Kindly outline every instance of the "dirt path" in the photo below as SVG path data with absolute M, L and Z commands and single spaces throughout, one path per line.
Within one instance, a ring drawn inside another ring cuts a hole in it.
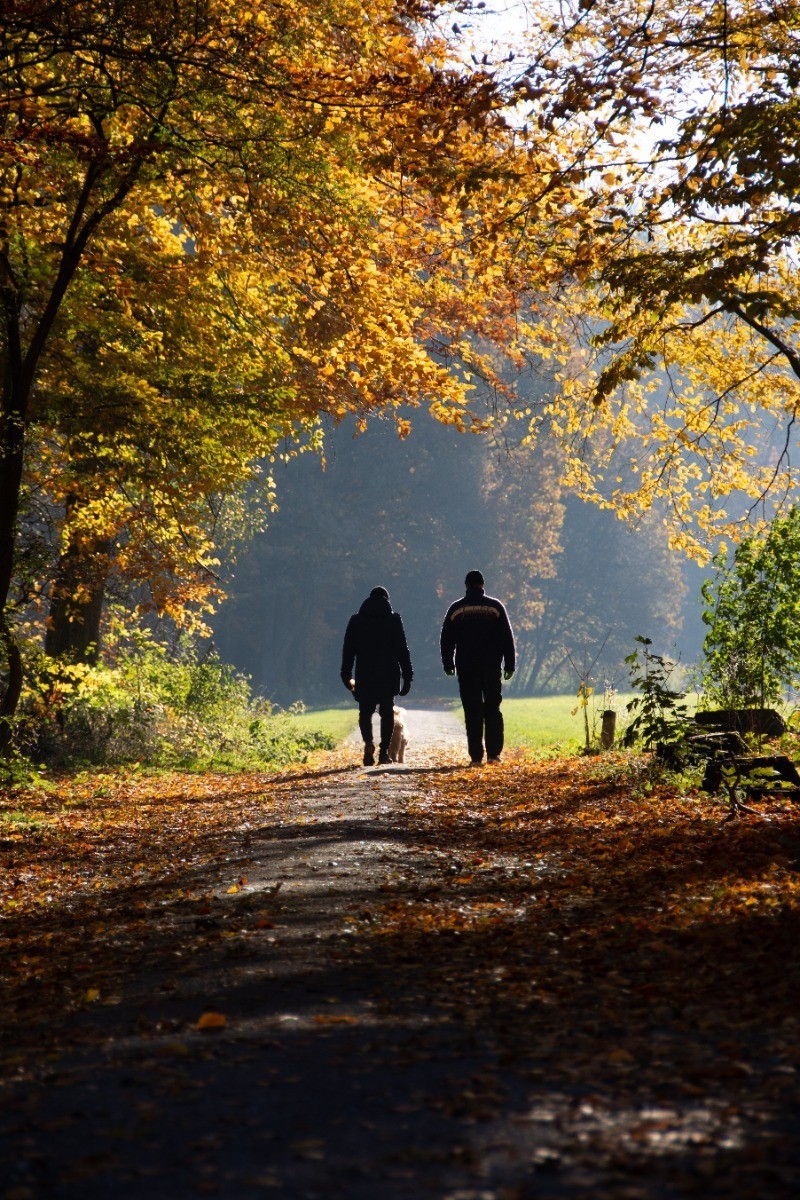
M 427 857 L 399 819 L 407 797 L 425 787 L 425 778 L 464 762 L 463 727 L 453 714 L 430 710 L 408 712 L 411 745 L 405 766 L 346 769 L 308 779 L 303 772 L 295 823 L 258 829 L 211 874 L 193 880 L 208 896 L 205 905 L 163 901 L 163 916 L 143 950 L 135 976 L 121 977 L 105 1003 L 51 1022 L 50 1029 L 17 1027 L 16 1066 L 4 1088 L 0 1138 L 0 1196 L 7 1200 L 144 1197 L 171 1200 L 198 1195 L 309 1197 L 443 1197 L 473 1178 L 472 1153 L 459 1117 L 431 1110 L 423 1097 L 452 1092 L 455 1078 L 486 1068 L 486 1052 L 431 1013 L 394 973 L 353 953 L 354 930 L 376 903 L 410 883 L 409 896 L 428 881 Z M 207 1011 L 225 1016 L 225 1028 L 201 1032 L 193 1027 Z
M 461 751 L 461 759 L 467 751 L 463 720 L 454 711 L 442 709 L 418 709 L 409 707 L 404 709 L 409 735 L 408 766 L 426 766 L 439 764 L 443 755 L 448 760 Z M 346 741 L 354 747 L 360 747 L 362 742 L 358 729 L 354 731 Z M 372 720 L 377 733 L 377 716 Z
M 118 953 L 107 970 L 99 1000 L 40 1021 L 22 1005 L 4 1033 L 16 1041 L 3 1091 L 0 1129 L 0 1200 L 175 1200 L 206 1195 L 242 1200 L 266 1196 L 302 1200 L 523 1200 L 584 1196 L 599 1200 L 667 1200 L 672 1197 L 787 1197 L 796 1195 L 798 1161 L 789 1149 L 798 1118 L 776 1090 L 774 1106 L 747 1106 L 747 1069 L 716 1089 L 703 1089 L 704 1047 L 681 1039 L 667 1008 L 655 1009 L 635 1047 L 622 1014 L 631 994 L 625 978 L 611 991 L 622 1007 L 594 1011 L 592 951 L 558 968 L 568 930 L 559 914 L 541 929 L 542 944 L 494 939 L 494 911 L 513 926 L 568 865 L 549 854 L 528 860 L 509 843 L 496 850 L 482 892 L 466 896 L 464 911 L 485 911 L 471 948 L 456 916 L 447 938 L 425 938 L 426 914 L 440 896 L 473 886 L 466 862 L 478 861 L 461 830 L 445 846 L 412 813 L 425 807 L 439 780 L 453 779 L 480 804 L 487 781 L 501 794 L 503 777 L 491 768 L 466 771 L 462 724 L 450 714 L 411 711 L 412 748 L 405 766 L 365 769 L 348 764 L 286 776 L 270 789 L 287 800 L 280 821 L 265 807 L 264 818 L 230 841 L 212 866 L 186 867 L 184 879 L 203 899 L 186 899 L 186 886 L 118 897 Z M 542 973 L 535 1009 L 499 983 L 518 963 L 527 978 Z M 134 971 L 125 945 L 126 913 L 146 906 L 150 930 L 138 948 Z M 420 937 L 393 937 L 385 913 L 408 913 L 419 923 Z M 574 1002 L 555 983 L 557 968 L 582 992 Z M 88 970 L 76 953 L 74 971 Z

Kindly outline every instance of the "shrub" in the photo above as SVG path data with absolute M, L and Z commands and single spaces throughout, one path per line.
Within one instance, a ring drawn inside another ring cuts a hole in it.
M 104 765 L 138 762 L 162 766 L 243 768 L 302 761 L 313 749 L 333 747 L 332 738 L 316 730 L 301 730 L 296 720 L 297 706 L 287 711 L 276 709 L 269 701 L 252 695 L 249 679 L 211 652 L 200 654 L 195 643 L 185 639 L 172 649 L 144 628 L 112 627 L 106 664 L 95 666 L 52 659 L 29 646 L 28 681 L 17 724 L 16 744 L 21 754 L 51 766 Z
M 706 701 L 722 708 L 764 707 L 778 703 L 800 672 L 800 509 L 792 509 L 785 517 L 775 518 L 766 536 L 746 538 L 737 548 L 730 563 L 725 555 L 715 557 L 716 577 L 703 585 L 702 592 L 706 607 L 702 618 L 708 629 L 704 644 L 703 689 Z
M 673 746 L 677 748 L 682 745 L 691 726 L 685 702 L 685 693 L 669 686 L 676 664 L 650 650 L 652 640 L 638 635 L 634 640 L 642 647 L 626 657 L 632 685 L 639 693 L 626 706 L 631 718 L 623 738 L 623 745 L 629 747 L 640 742 L 645 749 L 653 750 L 661 746 Z

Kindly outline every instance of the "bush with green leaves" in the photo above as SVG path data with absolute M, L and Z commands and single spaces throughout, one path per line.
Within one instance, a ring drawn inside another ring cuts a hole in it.
M 628 665 L 632 686 L 638 693 L 626 706 L 631 718 L 622 738 L 623 746 L 630 747 L 640 743 L 645 749 L 654 750 L 659 747 L 672 747 L 677 761 L 692 725 L 688 715 L 684 692 L 670 687 L 670 680 L 676 668 L 676 663 L 651 651 L 652 640 L 638 635 L 635 640 L 639 645 L 625 660 Z
M 300 727 L 294 719 L 298 709 L 278 710 L 263 698 L 253 697 L 248 679 L 212 652 L 200 653 L 195 642 L 185 638 L 174 647 L 157 639 L 149 629 L 112 623 L 102 664 L 72 663 L 48 657 L 34 647 L 28 647 L 28 683 L 17 722 L 16 741 L 19 752 L 36 762 L 54 766 L 140 762 L 160 766 L 243 768 L 302 761 L 314 749 L 332 747 L 329 735 Z
M 718 574 L 703 585 L 702 593 L 705 604 L 703 620 L 709 630 L 705 637 L 702 688 L 707 704 L 727 708 L 771 707 L 780 702 L 785 691 L 800 676 L 800 509 L 794 508 L 785 516 L 774 519 L 766 535 L 747 538 L 737 547 L 731 560 L 724 554 L 713 559 Z

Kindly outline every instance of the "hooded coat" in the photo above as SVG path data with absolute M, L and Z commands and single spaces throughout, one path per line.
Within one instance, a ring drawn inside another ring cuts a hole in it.
M 392 610 L 389 598 L 381 595 L 370 595 L 362 604 L 358 613 L 351 616 L 346 629 L 342 653 L 341 676 L 346 685 L 351 677 L 355 678 L 355 698 L 360 702 L 395 695 L 400 691 L 402 676 L 407 684 L 412 680 L 412 665 L 401 616 Z

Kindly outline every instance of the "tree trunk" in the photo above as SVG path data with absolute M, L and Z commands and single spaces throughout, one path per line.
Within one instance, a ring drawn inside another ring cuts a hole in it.
M 2 413 L 0 417 L 0 639 L 5 655 L 5 676 L 0 704 L 0 757 L 8 751 L 12 734 L 12 719 L 17 707 L 22 688 L 22 667 L 21 656 L 8 620 L 8 603 L 13 579 L 16 535 L 21 490 L 26 418 L 31 381 L 26 375 L 21 360 L 18 323 L 15 299 L 9 297 L 4 288 L 5 328 L 5 357 L 2 392 Z
M 0 308 L 2 312 L 2 411 L 0 415 L 0 639 L 6 652 L 7 672 L 0 704 L 0 758 L 8 752 L 12 734 L 12 721 L 22 689 L 22 663 L 9 620 L 8 604 L 14 575 L 17 528 L 22 480 L 26 430 L 30 399 L 38 366 L 67 291 L 88 244 L 105 218 L 119 208 L 136 182 L 145 154 L 128 161 L 110 194 L 90 212 L 90 203 L 98 184 L 107 173 L 112 162 L 103 143 L 87 164 L 83 182 L 66 228 L 60 261 L 49 294 L 37 319 L 32 323 L 27 348 L 23 348 L 21 317 L 27 301 L 12 267 L 6 229 L 2 230 L 2 281 L 0 285 Z M 154 120 L 153 131 L 161 126 L 168 107 L 168 100 Z
M 15 712 L 21 693 L 23 681 L 22 659 L 19 648 L 4 618 L 0 622 L 0 640 L 5 651 L 7 670 L 6 686 L 0 702 L 0 757 L 8 750 L 11 741 L 12 729 L 11 719 Z
M 87 553 L 72 542 L 61 556 L 57 568 L 52 592 L 44 645 L 45 653 L 52 657 L 67 657 L 74 661 L 96 663 L 100 646 L 100 625 L 109 566 L 110 543 L 104 541 Z

